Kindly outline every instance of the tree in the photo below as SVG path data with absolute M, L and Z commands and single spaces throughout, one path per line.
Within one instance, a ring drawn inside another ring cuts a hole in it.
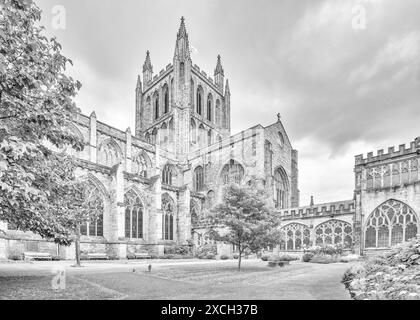
M 47 39 L 43 34 L 44 28 L 39 26 L 42 11 L 30 0 L 0 0 L 0 220 L 11 223 L 21 230 L 34 232 L 45 238 L 53 238 L 57 243 L 68 245 L 73 241 L 72 226 L 74 222 L 76 205 L 71 206 L 78 188 L 75 182 L 76 160 L 62 150 L 69 147 L 82 151 L 84 146 L 76 134 L 72 132 L 70 124 L 78 110 L 72 100 L 82 85 L 65 74 L 66 67 L 71 61 L 61 54 L 61 46 L 55 38 Z
M 278 244 L 280 240 L 280 233 L 278 229 L 280 222 L 278 215 L 268 206 L 267 196 L 263 190 L 258 189 L 248 186 L 241 186 L 232 184 L 226 187 L 223 199 L 223 203 L 214 208 L 210 217 L 213 226 L 210 231 L 210 235 L 214 240 L 231 244 L 237 246 L 239 251 L 238 269 L 241 270 L 242 255 L 247 251 L 256 253 L 264 248 Z
M 81 225 L 88 222 L 95 222 L 103 212 L 103 202 L 93 193 L 95 189 L 90 186 L 86 181 L 75 181 L 74 183 L 69 185 L 68 192 L 65 192 L 66 197 L 64 201 L 63 205 L 68 208 L 68 212 L 63 222 L 72 233 L 75 234 L 75 246 L 76 266 L 81 267 L 80 256 L 80 247 Z

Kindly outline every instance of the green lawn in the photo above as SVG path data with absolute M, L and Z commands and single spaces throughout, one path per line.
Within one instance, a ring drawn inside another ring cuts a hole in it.
M 188 300 L 201 299 L 229 300 L 236 299 L 252 300 L 259 299 L 349 299 L 348 295 L 340 281 L 343 274 L 349 264 L 340 264 L 322 265 L 298 262 L 294 262 L 284 268 L 277 267 L 273 268 L 268 267 L 266 262 L 254 260 L 244 261 L 243 271 L 237 272 L 236 261 L 216 261 L 153 263 L 152 273 L 146 272 L 147 263 L 127 264 L 116 263 L 104 264 L 86 264 L 83 269 L 66 268 L 66 289 L 61 291 L 54 291 L 51 286 L 52 275 L 48 263 L 34 264 L 27 267 L 21 265 L 17 267 L 12 265 L 5 267 L 0 266 L 0 299 L 164 299 L 184 299 Z

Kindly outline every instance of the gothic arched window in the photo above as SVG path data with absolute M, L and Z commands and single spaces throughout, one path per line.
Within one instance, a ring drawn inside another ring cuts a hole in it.
M 281 228 L 281 233 L 282 235 L 280 243 L 280 250 L 288 250 L 290 251 L 303 249 L 303 246 L 310 246 L 310 228 L 302 224 L 297 223 L 293 223 Z
M 274 195 L 275 207 L 279 209 L 283 209 L 287 208 L 288 204 L 289 190 L 289 185 L 287 176 L 285 172 L 282 168 L 280 168 L 275 171 L 274 178 Z
M 162 239 L 165 240 L 174 240 L 174 223 L 175 207 L 174 203 L 172 199 L 169 195 L 166 194 L 162 196 L 162 212 L 163 210 L 162 217 Z
M 216 109 L 215 113 L 216 113 L 215 119 L 216 121 L 216 125 L 218 125 L 218 126 L 222 124 L 221 118 L 222 114 L 221 114 L 222 112 L 220 104 L 220 100 L 218 98 L 216 101 Z
M 125 214 L 125 237 L 128 239 L 143 239 L 143 205 L 139 196 L 138 196 L 132 191 L 125 195 L 125 207 L 126 205 Z
M 212 132 L 210 129 L 207 134 L 207 145 L 210 146 L 212 145 Z
M 117 144 L 114 140 L 110 139 L 104 142 L 103 142 L 99 150 L 99 159 L 98 159 L 100 164 L 111 167 L 117 164 L 120 160 L 122 156 L 119 150 L 119 148 Z
M 200 85 L 197 89 L 197 113 L 200 115 L 202 115 L 203 107 L 203 100 L 204 92 L 202 87 Z
M 94 184 L 89 182 L 88 185 L 86 198 L 86 202 L 85 204 L 87 209 L 91 208 L 95 208 L 95 211 L 99 212 L 99 215 L 93 217 L 87 222 L 81 225 L 80 230 L 81 235 L 93 237 L 103 237 L 103 221 L 104 203 L 99 190 Z
M 162 172 L 162 183 L 168 185 L 173 185 L 174 171 L 173 166 L 169 164 L 166 164 Z
M 139 175 L 144 178 L 147 178 L 147 162 L 144 155 L 140 154 L 141 155 L 136 156 L 133 161 L 132 164 L 132 173 L 138 175 Z
M 195 90 L 194 83 L 193 79 L 191 77 L 190 84 L 190 102 L 191 110 L 194 110 L 195 103 L 194 102 L 194 94 Z
M 199 166 L 194 171 L 194 189 L 195 191 L 199 191 L 203 190 L 204 186 L 204 172 L 203 167 Z
M 154 97 L 154 118 L 155 120 L 159 119 L 160 115 L 159 104 L 159 95 L 157 92 Z
M 164 97 L 164 114 L 167 114 L 169 111 L 169 90 L 167 85 L 165 83 L 164 89 L 163 87 Z
M 352 225 L 344 221 L 338 220 L 330 220 L 321 224 L 315 228 L 315 233 L 316 245 L 320 246 L 329 245 L 341 245 L 345 248 L 350 248 L 353 243 L 353 230 Z
M 223 169 L 221 174 L 222 182 L 225 185 L 232 183 L 241 184 L 243 180 L 245 171 L 244 172 L 244 168 L 240 164 L 233 160 L 231 160 L 229 164 L 225 165 Z
M 408 205 L 396 200 L 388 200 L 371 213 L 367 220 L 365 234 L 365 248 L 387 248 L 409 240 L 417 236 L 418 230 L 418 219 L 414 211 Z
M 211 94 L 209 94 L 207 104 L 207 120 L 211 121 L 213 120 L 212 117 L 213 108 L 212 103 L 213 105 L 213 99 Z

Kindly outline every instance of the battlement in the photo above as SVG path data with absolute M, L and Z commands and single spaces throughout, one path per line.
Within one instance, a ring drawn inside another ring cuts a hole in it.
M 153 79 L 146 83 L 146 88 L 145 92 L 149 91 L 152 88 L 164 78 L 172 71 L 173 67 L 173 65 L 172 64 L 168 64 L 165 69 L 160 70 L 159 74 L 154 75 Z
M 355 162 L 356 166 L 360 165 L 364 165 L 373 162 L 386 160 L 401 156 L 408 155 L 415 153 L 420 153 L 420 137 L 414 140 L 408 147 L 404 144 L 399 145 L 398 150 L 394 147 L 388 148 L 388 152 L 386 154 L 383 149 L 377 151 L 376 155 L 372 152 L 368 153 L 366 157 L 359 155 L 355 156 Z
M 205 81 L 207 85 L 211 86 L 215 91 L 220 92 L 220 88 L 217 87 L 213 78 L 212 77 L 207 75 L 207 73 L 200 69 L 200 68 L 198 65 L 194 64 L 192 68 L 193 70 L 196 74 L 198 76 L 204 81 Z
M 294 218 L 311 217 L 326 216 L 348 214 L 355 214 L 355 204 L 354 200 L 346 200 L 342 201 L 320 204 L 312 206 L 308 206 L 292 208 L 285 209 L 280 211 L 280 216 L 284 218 Z

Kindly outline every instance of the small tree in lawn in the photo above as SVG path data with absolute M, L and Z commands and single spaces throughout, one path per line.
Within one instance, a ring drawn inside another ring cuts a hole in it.
M 103 203 L 99 197 L 91 193 L 95 190 L 89 186 L 89 184 L 83 181 L 76 181 L 73 183 L 68 185 L 68 189 L 63 198 L 64 199 L 63 204 L 68 210 L 67 214 L 65 215 L 62 223 L 67 227 L 70 233 L 75 234 L 75 247 L 76 267 L 81 267 L 80 256 L 80 247 L 81 225 L 85 224 L 88 222 L 94 223 L 103 213 Z
M 210 217 L 213 227 L 211 228 L 210 235 L 214 240 L 231 244 L 237 246 L 239 252 L 238 269 L 241 270 L 242 255 L 247 251 L 256 253 L 264 248 L 278 244 L 280 239 L 280 235 L 278 228 L 280 221 L 277 215 L 268 205 L 267 196 L 264 191 L 248 186 L 243 186 L 232 184 L 225 189 L 223 203 L 214 208 Z

